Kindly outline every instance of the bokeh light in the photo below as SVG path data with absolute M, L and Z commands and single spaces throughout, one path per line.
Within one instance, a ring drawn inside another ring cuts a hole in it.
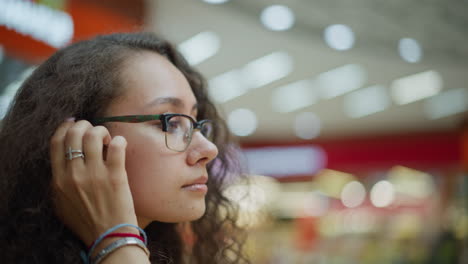
M 357 181 L 351 181 L 344 186 L 342 191 L 341 194 L 341 200 L 343 204 L 344 205 L 349 208 L 353 208 L 358 206 L 362 204 L 364 202 L 366 195 L 366 191 L 362 183 L 361 183 Z
M 418 62 L 422 59 L 423 53 L 422 49 L 420 45 L 415 39 L 409 38 L 404 38 L 399 40 L 398 49 L 400 56 L 406 61 L 410 63 L 414 63 Z
M 331 25 L 327 27 L 324 31 L 324 38 L 326 43 L 332 48 L 341 51 L 348 50 L 352 48 L 354 44 L 355 40 L 354 32 L 352 30 L 349 26 L 342 24 L 334 24 L 336 25 Z
M 294 14 L 291 9 L 286 6 L 282 5 L 273 5 L 264 9 L 261 14 L 260 19 L 263 25 L 269 29 L 275 31 L 282 31 L 290 29 L 293 25 L 295 20 Z
M 302 139 L 311 139 L 315 138 L 320 134 L 321 126 L 321 121 L 319 117 L 315 114 L 311 112 L 302 112 L 297 115 L 295 119 L 294 126 L 294 130 L 297 136 Z
M 232 133 L 239 136 L 246 136 L 250 135 L 254 133 L 257 127 L 257 118 L 254 112 L 248 109 L 241 108 L 235 110 L 230 113 L 227 120 L 228 126 Z
M 220 4 L 228 2 L 230 0 L 202 0 L 205 2 L 211 4 Z
M 395 198 L 395 192 L 393 184 L 388 181 L 383 180 L 376 183 L 372 188 L 370 193 L 370 197 L 372 204 L 376 207 L 385 207 L 390 206 L 393 202 Z

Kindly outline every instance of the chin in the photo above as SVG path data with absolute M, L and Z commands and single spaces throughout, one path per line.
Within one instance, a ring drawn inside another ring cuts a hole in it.
M 187 214 L 184 220 L 178 222 L 194 221 L 200 219 L 205 213 L 206 209 L 204 205 L 203 204 L 203 208 L 197 208 L 191 211 L 190 210 L 190 214 Z

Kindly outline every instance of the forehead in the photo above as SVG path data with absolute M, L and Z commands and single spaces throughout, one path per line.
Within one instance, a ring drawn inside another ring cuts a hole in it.
M 185 76 L 167 59 L 156 52 L 144 51 L 132 53 L 122 65 L 120 79 L 124 91 L 120 101 L 126 105 L 120 105 L 134 108 L 143 107 L 149 104 L 156 99 L 160 97 L 172 97 L 180 99 L 185 107 L 190 108 L 196 103 L 196 99 Z

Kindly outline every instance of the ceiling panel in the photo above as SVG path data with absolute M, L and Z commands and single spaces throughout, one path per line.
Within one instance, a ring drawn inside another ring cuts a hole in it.
M 403 133 L 415 131 L 455 130 L 466 116 L 466 112 L 434 120 L 427 117 L 425 110 L 427 102 L 423 100 L 405 105 L 399 105 L 392 101 L 387 110 L 357 119 L 351 118 L 345 113 L 344 104 L 345 95 L 330 99 L 322 98 L 312 105 L 290 113 L 277 113 L 272 106 L 272 94 L 279 87 L 304 79 L 316 80 L 321 73 L 349 64 L 361 65 L 368 76 L 361 88 L 382 84 L 390 95 L 393 80 L 417 73 L 433 70 L 439 73 L 443 80 L 442 92 L 458 88 L 468 89 L 468 35 L 467 2 L 462 0 L 410 2 L 401 0 L 388 2 L 368 0 L 352 1 L 307 0 L 275 1 L 232 0 L 224 4 L 212 5 L 199 0 L 162 0 L 150 1 L 151 11 L 148 20 L 149 28 L 175 42 L 180 43 L 203 31 L 212 31 L 220 37 L 221 45 L 217 54 L 196 66 L 209 80 L 232 69 L 240 69 L 251 61 L 276 51 L 288 52 L 293 62 L 293 71 L 287 76 L 262 87 L 250 89 L 244 95 L 218 105 L 226 117 L 234 109 L 245 108 L 252 110 L 258 117 L 258 127 L 255 132 L 243 140 L 293 140 L 298 139 L 294 132 L 294 121 L 297 115 L 303 112 L 312 112 L 321 119 L 321 138 L 388 133 Z M 267 30 L 260 22 L 259 16 L 264 8 L 275 3 L 287 4 L 297 17 L 292 29 L 279 32 Z M 355 34 L 356 40 L 352 49 L 345 51 L 332 50 L 323 39 L 323 30 L 330 24 L 345 24 L 351 27 Z M 424 53 L 421 61 L 417 63 L 406 63 L 398 54 L 398 40 L 407 37 L 415 38 L 421 45 Z

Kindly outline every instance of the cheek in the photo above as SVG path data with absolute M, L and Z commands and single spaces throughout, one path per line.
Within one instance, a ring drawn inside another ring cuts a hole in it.
M 124 125 L 120 125 L 108 128 L 112 136 L 120 135 L 126 139 L 127 143 L 125 164 L 130 186 L 134 195 L 140 196 L 148 192 L 157 192 L 158 189 L 167 188 L 169 184 L 165 176 L 170 174 L 167 170 L 171 168 L 169 158 L 169 154 L 165 145 L 165 141 L 164 134 L 155 132 L 152 127 L 146 127 L 138 124 Z M 153 194 L 149 193 L 150 197 Z
M 170 216 L 172 209 L 178 207 L 179 194 L 181 183 L 181 158 L 168 151 L 163 140 L 150 139 L 140 136 L 136 138 L 129 138 L 128 141 L 126 157 L 126 168 L 130 186 L 134 201 L 137 216 L 143 216 L 152 219 L 164 219 L 163 216 Z
M 171 188 L 176 185 L 175 177 L 171 177 L 174 173 L 170 171 L 177 164 L 173 164 L 174 157 L 169 156 L 166 150 L 165 144 L 163 140 L 158 141 L 153 138 L 148 138 L 140 137 L 136 139 L 129 139 L 128 141 L 126 157 L 126 167 L 127 173 L 131 187 L 135 194 L 140 193 L 154 197 L 155 192 Z
M 153 174 L 160 171 L 164 168 L 162 160 L 164 159 L 164 155 L 168 154 L 165 144 L 164 134 L 155 132 L 151 127 L 140 127 L 136 125 L 132 127 L 119 127 L 111 132 L 112 136 L 119 135 L 123 136 L 127 140 L 126 157 L 126 166 L 127 173 L 130 179 L 135 178 L 140 178 L 145 175 Z
M 129 152 L 127 156 L 128 158 L 126 165 L 130 188 L 132 192 L 136 210 L 140 212 L 143 211 L 147 211 L 155 204 L 167 204 L 171 202 L 178 188 L 175 180 L 171 177 L 173 174 L 168 168 L 168 167 L 161 164 L 168 164 L 164 160 L 158 159 L 151 159 L 146 156 L 140 159 L 138 153 L 132 154 Z

